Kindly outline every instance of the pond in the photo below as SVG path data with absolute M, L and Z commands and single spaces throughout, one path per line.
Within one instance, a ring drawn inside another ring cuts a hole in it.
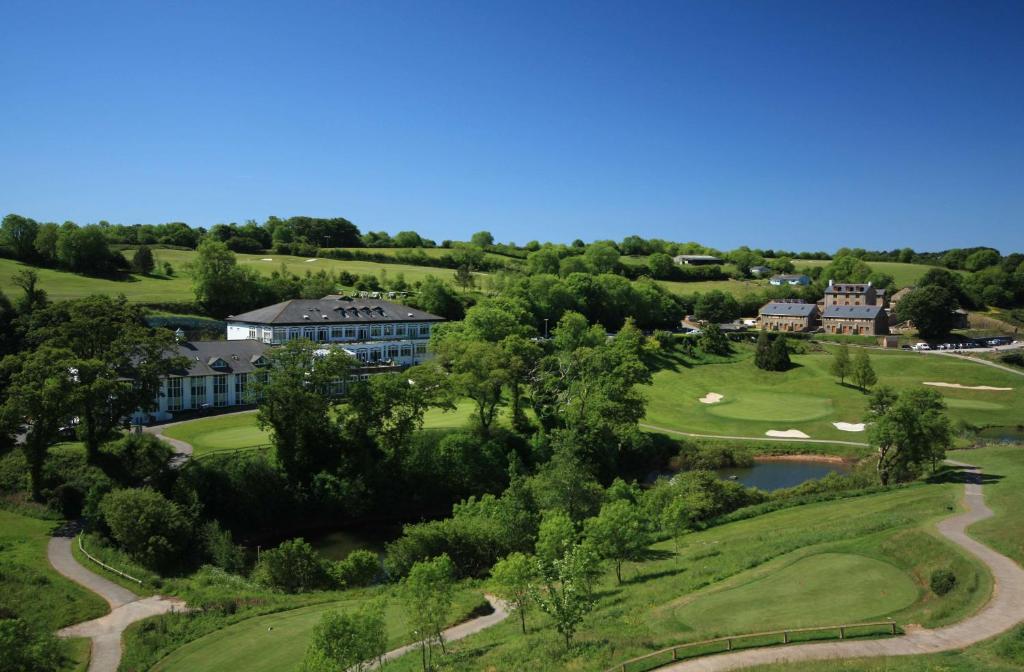
M 831 462 L 812 460 L 771 460 L 759 461 L 749 467 L 733 467 L 716 470 L 720 478 L 734 480 L 746 486 L 768 491 L 797 486 L 805 482 L 822 478 L 831 473 L 845 474 L 850 472 L 851 466 L 844 462 Z
M 382 555 L 387 542 L 399 536 L 400 530 L 389 527 L 383 527 L 374 529 L 351 529 L 337 530 L 317 535 L 312 535 L 307 539 L 311 545 L 324 556 L 331 560 L 342 560 L 355 550 L 369 550 Z

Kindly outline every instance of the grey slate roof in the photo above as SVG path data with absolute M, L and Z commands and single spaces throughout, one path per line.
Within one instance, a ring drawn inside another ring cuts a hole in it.
M 812 303 L 782 302 L 770 302 L 760 308 L 759 314 L 764 315 L 780 316 L 803 317 L 811 316 L 817 309 L 817 305 Z
M 837 319 L 845 318 L 848 319 L 876 319 L 883 308 L 881 305 L 871 305 L 849 306 L 830 306 L 826 307 L 822 316 L 824 320 L 830 318 Z
M 351 299 L 326 297 L 322 299 L 294 299 L 226 318 L 226 322 L 235 322 L 281 325 L 337 324 L 355 324 L 377 322 L 418 322 L 443 321 L 444 318 L 413 308 L 377 299 Z
M 866 293 L 872 285 L 864 283 L 835 283 L 826 287 L 825 294 L 840 293 Z
M 268 344 L 254 340 L 219 340 L 217 341 L 186 341 L 177 344 L 175 355 L 187 358 L 190 363 L 189 369 L 177 371 L 171 375 L 184 376 L 219 375 L 234 373 L 248 373 L 258 370 L 256 364 L 264 353 L 272 347 Z M 216 366 L 219 360 L 226 366 Z
M 772 277 L 771 280 L 786 281 L 784 282 L 793 281 L 798 281 L 806 279 L 809 280 L 809 277 L 804 274 L 780 274 Z

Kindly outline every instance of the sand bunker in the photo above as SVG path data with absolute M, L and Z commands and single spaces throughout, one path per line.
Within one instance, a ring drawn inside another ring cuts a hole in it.
M 805 433 L 796 429 L 791 429 L 787 430 L 769 430 L 765 432 L 766 436 L 778 438 L 803 438 L 801 439 L 811 438 Z
M 966 386 L 958 383 L 936 382 L 923 382 L 924 385 L 939 387 L 973 390 L 1002 391 L 1011 391 L 1014 389 L 1009 387 L 977 386 Z
M 718 403 L 725 397 L 721 394 L 712 392 L 709 392 L 703 397 L 699 399 L 700 402 L 706 404 L 713 404 Z
M 265 261 L 273 261 L 273 259 L 271 258 L 263 258 L 260 260 Z
M 305 263 L 308 263 L 317 261 L 318 260 L 314 258 L 310 258 L 305 260 Z
M 865 423 L 860 423 L 836 422 L 832 423 L 835 428 L 841 431 L 852 432 L 863 432 L 865 429 Z

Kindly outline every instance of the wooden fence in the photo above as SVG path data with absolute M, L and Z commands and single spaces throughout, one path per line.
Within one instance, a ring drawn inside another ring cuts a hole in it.
M 141 586 L 144 582 L 137 578 L 131 576 L 124 572 L 106 564 L 90 554 L 84 547 L 82 540 L 82 535 L 81 532 L 78 536 L 78 544 L 81 551 L 87 558 L 103 568 L 119 575 L 126 579 L 136 582 Z
M 759 647 L 794 643 L 794 635 L 800 637 L 806 635 L 823 634 L 827 637 L 814 637 L 813 640 L 828 639 L 847 639 L 851 630 L 876 629 L 884 629 L 884 634 L 894 636 L 899 633 L 894 620 L 881 621 L 803 628 L 795 628 L 721 637 L 682 644 L 669 647 L 627 660 L 610 668 L 605 672 L 645 672 L 681 660 L 731 651 L 742 648 L 752 640 L 768 640 L 755 645 Z M 705 648 L 711 650 L 696 652 L 691 650 Z
M 258 445 L 235 448 L 218 448 L 205 451 L 200 454 L 193 454 L 192 459 L 201 459 L 212 456 L 219 455 L 225 455 L 262 450 L 267 450 L 273 448 L 272 444 L 260 444 Z

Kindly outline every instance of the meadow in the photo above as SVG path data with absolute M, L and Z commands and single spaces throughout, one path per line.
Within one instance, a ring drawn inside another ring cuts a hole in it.
M 878 261 L 867 261 L 868 266 L 874 271 L 891 275 L 894 279 L 896 289 L 915 285 L 933 266 L 900 262 Z M 794 259 L 793 262 L 797 272 L 807 268 L 824 267 L 832 263 L 831 260 L 812 260 Z M 965 272 L 953 269 L 952 273 L 963 273 Z

